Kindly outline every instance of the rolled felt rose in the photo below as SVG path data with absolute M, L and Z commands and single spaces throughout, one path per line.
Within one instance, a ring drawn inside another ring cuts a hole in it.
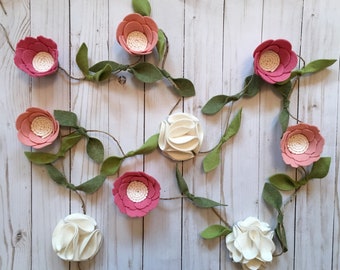
M 55 228 L 52 235 L 52 245 L 53 249 L 61 259 L 68 261 L 83 261 L 88 260 L 92 258 L 96 255 L 100 248 L 102 243 L 103 238 L 102 234 L 98 228 L 97 230 L 97 224 L 95 220 L 90 216 L 79 213 L 76 213 L 69 215 L 61 220 L 59 222 Z

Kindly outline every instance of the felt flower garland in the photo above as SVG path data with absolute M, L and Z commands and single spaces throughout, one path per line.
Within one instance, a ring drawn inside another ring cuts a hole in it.
M 94 219 L 86 215 L 86 208 L 80 192 L 90 194 L 95 192 L 101 187 L 108 176 L 116 175 L 125 159 L 138 155 L 148 154 L 159 148 L 163 155 L 175 161 L 183 161 L 193 158 L 199 153 L 203 138 L 203 131 L 196 116 L 184 113 L 171 114 L 161 123 L 159 132 L 147 139 L 143 145 L 136 149 L 125 153 L 114 136 L 103 131 L 89 130 L 79 125 L 77 115 L 68 111 L 55 110 L 53 114 L 41 108 L 31 107 L 17 117 L 16 124 L 18 138 L 23 144 L 40 151 L 25 152 L 26 157 L 33 163 L 45 166 L 48 174 L 53 181 L 75 192 L 82 202 L 83 213 L 74 213 L 61 220 L 54 230 L 52 240 L 53 249 L 61 259 L 72 261 L 80 261 L 93 258 L 100 248 L 103 238 Z M 273 229 L 265 222 L 259 220 L 255 217 L 249 217 L 230 226 L 213 208 L 224 204 L 191 193 L 177 165 L 175 174 L 180 193 L 199 208 L 211 208 L 221 219 L 224 225 L 218 224 L 212 225 L 201 232 L 201 236 L 206 239 L 225 236 L 226 246 L 233 261 L 241 264 L 243 269 L 259 269 L 272 260 L 276 247 L 273 240 L 275 235 L 279 242 L 283 254 L 288 249 L 285 235 L 282 191 L 290 191 L 294 195 L 312 179 L 325 177 L 328 173 L 331 159 L 327 157 L 320 157 L 325 141 L 317 127 L 304 123 L 288 126 L 291 115 L 289 111 L 290 96 L 296 83 L 303 75 L 312 74 L 326 68 L 334 63 L 334 59 L 322 59 L 311 62 L 300 69 L 294 70 L 298 62 L 298 58 L 289 41 L 283 39 L 263 41 L 253 52 L 254 62 L 254 73 L 245 78 L 243 90 L 231 96 L 219 95 L 211 98 L 203 107 L 202 113 L 206 115 L 216 114 L 226 105 L 242 98 L 251 98 L 260 92 L 263 83 L 269 84 L 283 98 L 279 117 L 283 134 L 280 145 L 283 160 L 286 164 L 304 171 L 300 179 L 293 179 L 285 174 L 277 174 L 269 177 L 269 182 L 264 185 L 262 196 L 265 202 L 277 211 L 277 223 Z M 98 82 L 107 79 L 113 74 L 123 71 L 130 72 L 139 80 L 145 83 L 152 83 L 162 79 L 168 80 L 176 94 L 182 97 L 190 97 L 195 95 L 194 86 L 190 80 L 183 78 L 173 78 L 163 67 L 167 52 L 168 42 L 165 34 L 150 17 L 151 7 L 148 0 L 132 0 L 134 13 L 127 15 L 118 26 L 116 34 L 117 41 L 127 53 L 137 56 L 150 54 L 157 49 L 161 67 L 139 60 L 132 64 L 120 64 L 110 60 L 98 62 L 91 66 L 89 65 L 87 45 L 83 43 L 80 47 L 75 60 L 84 77 L 77 79 Z M 157 180 L 144 172 L 126 172 L 114 181 L 112 190 L 113 200 L 121 212 L 131 217 L 143 217 L 156 207 L 160 199 L 160 185 Z M 14 63 L 23 71 L 33 77 L 43 77 L 57 72 L 58 67 L 58 51 L 56 42 L 42 36 L 36 38 L 28 37 L 18 42 L 15 50 Z M 69 182 L 64 175 L 54 164 L 82 139 L 86 139 L 86 153 L 92 160 L 100 165 L 100 171 L 98 175 L 77 186 Z M 241 126 L 242 108 L 229 123 L 216 146 L 206 154 L 202 166 L 205 173 L 210 172 L 219 166 L 222 147 L 231 138 L 236 135 Z M 100 140 L 89 135 L 95 132 L 101 132 L 112 138 L 120 149 L 121 154 L 104 158 L 104 147 Z M 60 145 L 56 153 L 44 153 L 41 149 L 56 142 Z M 62 129 L 72 130 L 68 135 L 60 136 Z

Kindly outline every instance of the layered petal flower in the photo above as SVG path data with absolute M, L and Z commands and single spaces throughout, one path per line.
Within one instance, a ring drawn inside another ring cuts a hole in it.
M 272 240 L 274 233 L 270 228 L 268 224 L 260 221 L 254 217 L 249 217 L 243 221 L 238 222 L 237 224 L 233 226 L 233 231 L 227 235 L 226 240 L 226 246 L 230 253 L 230 258 L 232 258 L 234 262 L 241 263 L 243 268 L 243 269 L 247 269 L 256 270 L 261 268 L 266 263 L 272 261 L 272 255 L 275 250 L 275 245 Z
M 137 13 L 133 13 L 126 16 L 123 20 L 118 26 L 116 33 L 116 38 L 119 44 L 129 53 L 133 55 L 143 55 L 150 54 L 157 43 L 158 39 L 158 28 L 157 24 L 153 20 L 153 19 L 147 16 L 143 16 Z
M 57 139 L 59 132 L 59 122 L 47 111 L 36 107 L 32 107 L 27 109 L 24 113 L 20 114 L 16 120 L 16 126 L 18 139 L 25 145 L 30 146 L 36 149 L 40 149 L 53 143 Z
M 28 37 L 19 41 L 16 47 L 14 61 L 17 67 L 26 73 L 33 77 L 40 77 L 49 75 L 57 71 L 58 67 L 58 55 L 57 44 L 51 39 L 41 36 L 36 37 L 38 38 Z
M 266 81 L 271 84 L 273 84 L 287 80 L 290 76 L 292 70 L 296 67 L 298 59 L 296 53 L 292 51 L 292 47 L 289 41 L 282 39 L 276 40 L 268 40 L 260 44 L 255 50 L 253 54 L 254 60 L 254 68 L 255 74 L 259 75 Z
M 306 124 L 299 124 L 292 126 L 288 127 L 281 140 L 280 144 L 282 156 L 285 163 L 295 168 L 302 166 L 307 166 L 319 160 L 325 143 L 324 139 L 321 135 L 319 129 L 315 126 L 310 125 Z
M 88 260 L 92 258 L 96 255 L 100 248 L 102 243 L 103 238 L 102 234 L 99 229 L 95 228 L 97 227 L 96 221 L 91 217 L 80 213 L 76 213 L 70 215 L 59 221 L 53 232 L 52 237 L 52 245 L 53 249 L 61 259 L 68 261 L 83 261 Z
M 114 197 L 114 201 L 116 205 L 117 205 L 121 212 L 131 217 L 142 217 L 144 216 L 158 205 L 160 194 L 160 186 L 156 179 L 149 175 L 143 172 L 127 172 L 118 178 L 117 178 L 113 185 L 112 193 Z
M 202 144 L 204 135 L 198 119 L 191 114 L 183 113 L 175 113 L 177 114 L 170 115 L 167 120 L 162 121 L 160 128 L 159 141 L 158 140 L 159 147 L 163 152 L 167 156 L 172 159 L 177 161 L 181 161 L 190 159 L 196 156 L 199 151 Z

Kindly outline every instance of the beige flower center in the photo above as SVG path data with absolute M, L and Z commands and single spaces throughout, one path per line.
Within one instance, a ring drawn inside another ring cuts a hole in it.
M 146 198 L 148 194 L 148 190 L 147 186 L 143 183 L 139 181 L 133 181 L 128 185 L 127 190 L 127 195 L 130 200 L 134 202 L 140 202 L 146 199 Z
M 34 134 L 43 138 L 45 138 L 51 134 L 54 130 L 54 126 L 52 121 L 48 118 L 43 116 L 39 116 L 35 118 L 34 119 L 31 124 L 31 130 Z
M 259 61 L 259 65 L 263 70 L 267 71 L 272 72 L 276 70 L 280 63 L 280 59 L 279 55 L 275 52 L 270 50 L 267 50 L 261 54 Z
M 130 33 L 129 34 L 127 37 L 127 44 L 128 48 L 134 51 L 142 51 L 146 49 L 148 42 L 147 38 L 142 32 L 136 31 L 134 31 Z
M 53 67 L 54 63 L 54 59 L 53 59 L 52 55 L 46 52 L 39 52 L 39 53 L 35 55 L 32 61 L 32 64 L 35 70 L 39 72 L 45 72 L 49 70 Z
M 294 154 L 303 154 L 307 150 L 309 146 L 309 142 L 307 138 L 307 137 L 302 134 L 297 134 L 292 136 L 288 139 L 287 146 L 289 151 Z

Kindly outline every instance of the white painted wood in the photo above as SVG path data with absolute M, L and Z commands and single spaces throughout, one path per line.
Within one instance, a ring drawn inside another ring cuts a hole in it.
M 0 114 L 0 157 L 0 242 L 0 269 L 80 269 L 84 270 L 133 269 L 242 269 L 229 259 L 224 238 L 207 241 L 197 235 L 206 227 L 221 222 L 211 210 L 196 209 L 189 201 L 181 199 L 165 200 L 180 196 L 176 183 L 174 162 L 163 156 L 159 150 L 149 155 L 126 159 L 117 175 L 108 178 L 101 189 L 93 195 L 84 195 L 88 214 L 95 218 L 105 237 L 102 248 L 93 261 L 78 263 L 65 263 L 56 256 L 51 247 L 51 234 L 58 220 L 72 212 L 82 212 L 78 197 L 52 182 L 43 167 L 29 164 L 22 151 L 30 151 L 16 140 L 15 118 L 29 106 L 38 106 L 49 110 L 60 109 L 74 111 L 79 117 L 79 124 L 87 129 L 107 131 L 116 138 L 125 152 L 136 149 L 148 138 L 159 131 L 159 124 L 170 112 L 178 100 L 165 81 L 144 85 L 124 71 L 99 84 L 70 79 L 61 71 L 51 77 L 32 79 L 16 68 L 13 62 L 13 55 L 1 31 L 0 36 Z M 198 117 L 206 134 L 202 151 L 210 149 L 217 143 L 225 127 L 230 105 L 214 116 L 204 116 L 200 110 L 210 97 L 220 94 L 230 95 L 242 90 L 244 78 L 252 73 L 253 51 L 260 42 L 268 39 L 285 38 L 292 42 L 293 47 L 307 62 L 320 58 L 339 58 L 340 30 L 337 23 L 340 12 L 340 3 L 336 0 L 314 1 L 234 1 L 150 0 L 152 11 L 151 15 L 168 36 L 170 48 L 165 68 L 173 77 L 185 77 L 195 82 L 196 97 L 182 99 L 174 110 L 192 113 Z M 314 180 L 299 192 L 297 199 L 285 208 L 285 222 L 289 251 L 276 259 L 266 269 L 311 269 L 334 270 L 340 268 L 339 245 L 339 142 L 340 138 L 339 103 L 339 63 L 326 70 L 302 80 L 292 96 L 290 111 L 302 121 L 319 126 L 326 140 L 324 155 L 333 157 L 329 175 L 323 180 Z M 204 175 L 202 168 L 203 155 L 179 165 L 191 191 L 198 196 L 208 197 L 229 205 L 217 209 L 230 225 L 253 214 L 274 226 L 275 215 L 261 199 L 263 185 L 271 174 L 285 172 L 294 177 L 295 172 L 282 162 L 278 145 L 281 133 L 278 118 L 280 100 L 267 85 L 256 97 L 236 102 L 232 107 L 231 118 L 242 106 L 243 116 L 241 128 L 237 136 L 223 146 L 221 165 L 213 172 Z M 107 59 L 124 64 L 135 62 L 138 58 L 130 56 L 120 47 L 115 39 L 116 28 L 121 20 L 132 11 L 131 1 L 102 0 L 98 1 L 2 0 L 8 16 L 0 10 L 0 22 L 6 27 L 13 45 L 26 36 L 45 35 L 58 43 L 60 65 L 76 77 L 83 76 L 75 64 L 75 56 L 83 41 L 88 45 L 90 64 Z M 143 219 L 131 219 L 121 213 L 113 202 L 112 185 L 117 176 L 132 170 L 144 171 L 160 181 L 162 199 L 156 209 Z M 98 174 L 100 168 L 85 156 L 85 143 L 80 143 L 65 160 L 57 164 L 74 184 L 79 184 Z M 102 140 L 106 149 L 105 157 L 121 154 L 116 144 L 104 134 L 93 132 L 93 136 Z M 156 57 L 147 56 L 145 60 L 157 63 Z M 119 76 L 126 77 L 126 83 L 122 84 Z

